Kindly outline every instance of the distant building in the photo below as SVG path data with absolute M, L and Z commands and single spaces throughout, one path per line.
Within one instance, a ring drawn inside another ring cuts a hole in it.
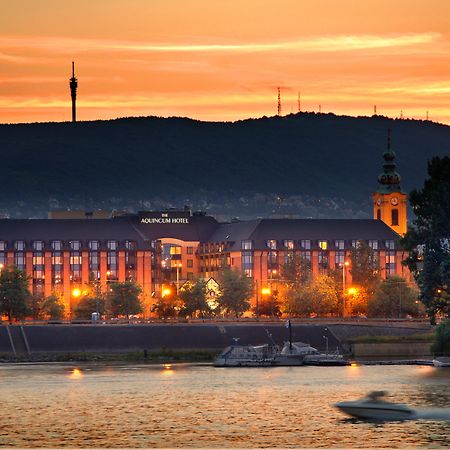
M 406 195 L 400 191 L 400 177 L 395 171 L 390 145 L 384 155 L 384 173 L 379 177 L 380 187 L 374 194 L 374 213 L 377 220 L 333 219 L 263 219 L 222 223 L 207 215 L 183 210 L 154 211 L 106 218 L 101 214 L 80 212 L 52 213 L 49 219 L 0 219 L 0 264 L 16 266 L 30 276 L 30 288 L 34 294 L 49 295 L 56 291 L 63 297 L 70 315 L 79 299 L 72 294 L 90 281 L 96 281 L 105 292 L 110 283 L 133 280 L 142 286 L 146 317 L 150 314 L 151 305 L 161 297 L 164 286 L 178 284 L 197 278 L 217 280 L 221 267 L 226 265 L 246 273 L 254 282 L 254 304 L 259 300 L 261 289 L 271 286 L 279 277 L 281 267 L 296 253 L 310 261 L 313 274 L 325 273 L 331 269 L 340 268 L 350 284 L 352 272 L 344 263 L 350 259 L 350 254 L 360 241 L 366 242 L 377 254 L 382 279 L 394 275 L 411 278 L 407 268 L 401 264 L 406 255 L 399 245 L 399 238 L 406 230 Z

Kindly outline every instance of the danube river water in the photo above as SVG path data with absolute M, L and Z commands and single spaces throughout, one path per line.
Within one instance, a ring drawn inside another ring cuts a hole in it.
M 150 365 L 95 365 L 30 364 L 0 366 L 0 446 L 15 447 L 270 447 L 390 447 L 398 448 L 450 447 L 450 420 L 418 420 L 403 422 L 371 423 L 347 418 L 332 406 L 335 402 L 359 398 L 371 390 L 387 390 L 392 401 L 405 403 L 415 407 L 450 407 L 450 370 L 424 366 L 295 367 L 222 369 L 198 364 Z

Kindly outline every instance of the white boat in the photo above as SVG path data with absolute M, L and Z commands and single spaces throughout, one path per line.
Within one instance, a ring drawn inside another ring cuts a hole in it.
M 244 346 L 240 345 L 231 345 L 224 349 L 214 361 L 214 366 L 219 367 L 257 367 L 280 366 L 299 366 L 304 364 L 315 365 L 342 365 L 347 364 L 342 355 L 336 354 L 324 354 L 307 344 L 300 342 L 286 342 L 281 350 L 278 346 L 265 344 L 257 346 L 248 345 Z
M 214 362 L 214 366 L 219 367 L 265 367 L 274 365 L 275 357 L 278 352 L 268 345 L 267 344 L 258 346 L 248 345 L 235 345 L 237 344 L 226 347 L 215 359 Z
M 436 367 L 450 367 L 450 357 L 438 357 L 434 359 L 433 360 L 433 365 Z
M 359 400 L 353 401 L 340 402 L 335 404 L 336 407 L 347 414 L 353 417 L 364 419 L 386 421 L 406 420 L 418 418 L 415 410 L 403 404 L 392 403 L 381 399 L 386 393 L 382 391 L 375 391 L 370 393 L 364 398 Z

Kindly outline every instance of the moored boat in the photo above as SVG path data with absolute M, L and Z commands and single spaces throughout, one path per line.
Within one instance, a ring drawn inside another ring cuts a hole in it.
M 450 367 L 450 357 L 435 357 L 437 358 L 433 359 L 433 365 L 436 367 L 442 368 L 443 367 Z

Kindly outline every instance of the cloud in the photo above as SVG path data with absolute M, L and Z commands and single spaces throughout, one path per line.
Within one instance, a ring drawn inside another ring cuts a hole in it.
M 442 37 L 437 33 L 420 33 L 388 36 L 366 35 L 345 35 L 312 37 L 294 40 L 245 43 L 204 43 L 200 44 L 192 43 L 172 44 L 90 39 L 35 37 L 0 37 L 0 47 L 7 48 L 38 49 L 65 54 L 77 52 L 96 51 L 146 52 L 161 53 L 255 53 L 281 51 L 292 52 L 336 52 L 390 48 L 408 47 L 434 43 Z

